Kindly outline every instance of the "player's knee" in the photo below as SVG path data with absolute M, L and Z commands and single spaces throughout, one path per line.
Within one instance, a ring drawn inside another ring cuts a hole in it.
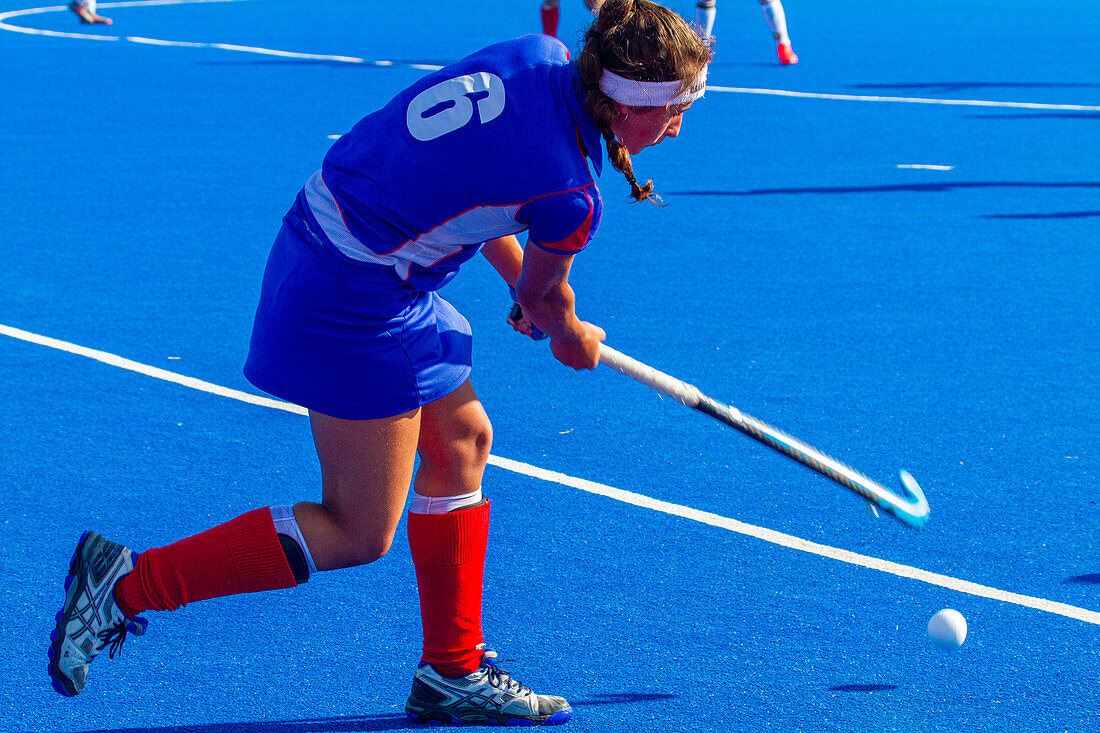
M 375 537 L 366 542 L 362 543 L 359 553 L 360 564 L 365 564 L 373 562 L 385 556 L 388 552 L 392 544 L 393 537 L 392 536 Z
M 344 551 L 338 559 L 338 566 L 342 568 L 365 565 L 379 560 L 387 554 L 392 544 L 393 536 L 372 536 L 368 537 L 357 537 L 345 545 Z
M 491 424 L 487 419 L 468 435 L 467 435 L 461 448 L 464 452 L 463 465 L 465 470 L 475 469 L 479 471 L 483 469 L 487 463 L 491 450 L 493 437 Z
M 480 467 L 484 467 L 488 460 L 492 445 L 493 435 L 491 423 L 486 419 L 478 428 L 473 436 L 471 437 L 470 446 L 473 462 Z
M 488 461 L 493 439 L 491 422 L 485 419 L 454 426 L 455 430 L 440 444 L 421 450 L 421 461 L 428 464 L 433 472 L 462 476 L 471 471 L 480 471 Z
M 396 529 L 396 523 L 392 526 L 385 523 L 378 523 L 362 516 L 358 512 L 344 513 L 332 512 L 328 546 L 333 550 L 332 569 L 361 566 L 377 561 L 386 555 L 391 547 Z
M 471 431 L 452 443 L 449 447 L 445 470 L 456 477 L 465 475 L 472 471 L 479 472 L 484 469 L 489 457 L 492 443 L 492 430 L 490 424 L 486 421 L 485 425 L 475 430 Z

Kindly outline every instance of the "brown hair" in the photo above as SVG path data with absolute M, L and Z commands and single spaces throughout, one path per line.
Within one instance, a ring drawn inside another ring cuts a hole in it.
M 685 92 L 712 56 L 708 43 L 703 41 L 680 16 L 669 9 L 648 0 L 606 0 L 584 38 L 584 46 L 578 58 L 581 83 L 586 93 L 585 106 L 607 143 L 609 159 L 614 167 L 624 174 L 631 187 L 631 195 L 636 201 L 649 200 L 660 203 L 650 179 L 641 187 L 636 181 L 629 152 L 616 139 L 611 127 L 618 116 L 616 104 L 598 88 L 604 68 L 622 77 L 642 81 L 664 82 L 679 80 Z

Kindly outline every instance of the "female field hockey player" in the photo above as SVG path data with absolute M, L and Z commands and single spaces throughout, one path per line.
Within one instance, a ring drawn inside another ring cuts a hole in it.
M 784 8 L 779 0 L 760 0 L 761 8 L 776 45 L 777 56 L 782 65 L 792 65 L 798 63 L 798 57 L 793 50 L 787 29 Z M 705 38 L 711 38 L 716 14 L 716 0 L 698 0 L 697 7 L 696 21 L 700 34 Z
M 97 14 L 96 0 L 73 0 L 67 7 L 78 16 L 82 24 L 103 24 L 110 25 L 114 23 L 111 19 Z
M 602 206 L 592 173 L 602 171 L 602 138 L 612 165 L 626 176 L 636 201 L 653 198 L 653 184 L 636 182 L 630 156 L 679 132 L 684 111 L 703 93 L 710 50 L 679 16 L 649 0 L 609 0 L 588 32 L 577 62 L 569 64 L 566 46 L 546 36 L 530 36 L 488 47 L 413 84 L 335 143 L 284 219 L 265 271 L 245 374 L 261 390 L 306 407 L 321 468 L 321 501 L 258 509 L 192 537 L 138 554 L 91 531 L 81 537 L 66 579 L 66 600 L 51 639 L 49 669 L 56 691 L 71 696 L 83 690 L 90 661 L 108 644 L 114 653 L 128 632 L 141 635 L 148 624 L 141 612 L 170 610 L 211 597 L 296 586 L 316 572 L 369 564 L 390 548 L 412 482 L 407 531 L 419 588 L 424 648 L 405 708 L 410 718 L 423 722 L 555 724 L 567 721 L 572 708 L 560 697 L 535 694 L 495 665 L 495 653 L 485 647 L 481 625 L 482 585 L 491 507 L 480 487 L 491 444 L 491 424 L 471 385 L 471 331 L 466 319 L 436 293 L 480 250 L 514 289 L 527 321 L 548 335 L 554 357 L 573 369 L 594 369 L 604 331 L 577 318 L 568 275 L 574 255 L 585 247 L 598 226 Z M 529 238 L 524 250 L 514 235 L 526 230 Z
M 541 17 L 544 35 L 556 36 L 558 26 L 560 17 L 559 0 L 544 0 L 540 7 Z M 586 6 L 593 14 L 597 13 L 603 0 L 584 0 Z
M 776 45 L 777 56 L 782 65 L 798 64 L 798 57 L 793 50 L 787 29 L 784 8 L 779 0 L 760 0 L 761 8 Z M 697 30 L 703 38 L 711 38 L 716 14 L 716 0 L 697 0 L 696 19 Z M 560 15 L 559 0 L 544 0 L 540 7 L 543 31 L 545 35 L 556 36 Z M 603 0 L 584 0 L 589 12 L 598 13 Z

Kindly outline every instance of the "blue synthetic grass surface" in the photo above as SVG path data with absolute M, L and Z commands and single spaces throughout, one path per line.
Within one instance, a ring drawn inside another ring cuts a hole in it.
M 612 171 L 601 182 L 606 214 L 596 242 L 575 261 L 579 315 L 606 328 L 609 343 L 811 443 L 890 485 L 903 466 L 924 485 L 934 514 L 920 532 L 869 515 L 855 496 L 752 441 L 605 368 L 577 375 L 504 325 L 508 291 L 480 259 L 443 291 L 475 328 L 475 384 L 496 426 L 493 454 L 835 547 L 1015 593 L 1100 611 L 1100 560 L 1097 556 L 1100 314 L 1100 14 L 1093 0 L 851 3 L 784 0 L 799 66 L 780 68 L 755 0 L 719 2 L 711 85 L 829 94 L 1077 105 L 1089 110 L 818 99 L 712 91 L 686 116 L 681 137 L 636 156 L 636 171 L 663 192 L 668 208 L 627 203 L 627 184 Z M 114 26 L 83 26 L 63 7 L 5 22 L 64 33 L 211 43 L 399 62 L 389 67 L 221 50 L 0 32 L 0 171 L 5 235 L 0 246 L 0 324 L 252 393 L 241 371 L 263 264 L 281 217 L 336 135 L 425 72 L 404 64 L 442 64 L 498 40 L 539 30 L 538 0 L 384 2 L 253 0 L 118 8 L 100 4 Z M 1100 626 L 857 566 L 490 466 L 484 486 L 495 503 L 485 605 L 486 634 L 522 681 L 573 702 L 573 731 L 1084 731 L 1100 729 Z M 0 641 L 7 663 L 0 679 L 0 731 L 317 733 L 414 729 L 401 711 L 420 648 L 418 605 L 403 526 L 388 557 L 368 567 L 321 575 L 296 590 L 213 600 L 152 618 L 147 636 L 126 642 L 121 658 L 96 660 L 82 695 L 64 700 L 50 689 L 45 654 L 69 555 L 84 528 L 140 549 L 166 544 L 257 507 L 317 498 L 318 472 L 305 418 L 193 390 L 8 336 L 0 336 Z M 930 647 L 924 624 L 942 607 L 958 608 L 971 624 L 966 645 L 951 654 Z M 580 0 L 562 0 L 561 36 L 574 47 L 587 15 Z M 677 0 L 670 6 L 692 19 L 695 3 Z M 909 164 L 952 166 L 951 170 L 898 169 Z M 5 0 L 0 12 L 33 7 Z

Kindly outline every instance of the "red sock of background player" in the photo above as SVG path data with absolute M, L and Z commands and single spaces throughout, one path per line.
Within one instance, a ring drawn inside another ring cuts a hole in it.
M 275 528 L 270 509 L 265 508 L 253 511 L 199 534 L 164 547 L 148 550 L 139 555 L 132 572 L 120 579 L 115 589 L 115 599 L 124 614 L 130 618 L 145 610 L 174 610 L 190 602 L 229 595 L 294 587 L 297 582 Z
M 483 581 L 491 503 L 484 501 L 480 504 L 441 514 L 417 513 L 410 511 L 407 524 L 410 548 L 415 567 L 419 591 L 424 637 L 422 661 L 431 664 L 443 675 L 457 678 L 476 671 L 480 665 L 483 637 L 481 623 Z
M 552 5 L 544 3 L 541 7 L 541 13 L 543 33 L 550 36 L 556 36 L 556 32 L 558 27 L 560 11 L 556 2 Z

